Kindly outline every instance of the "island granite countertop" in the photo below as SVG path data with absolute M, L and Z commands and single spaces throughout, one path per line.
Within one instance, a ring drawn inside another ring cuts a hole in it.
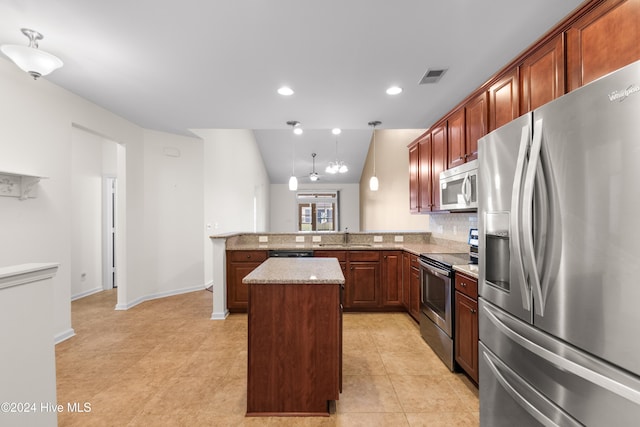
M 306 284 L 310 285 L 319 284 L 345 284 L 345 279 L 341 268 L 337 259 L 333 258 L 269 258 L 258 267 L 246 276 L 242 281 L 245 284 L 255 285 L 266 284 Z

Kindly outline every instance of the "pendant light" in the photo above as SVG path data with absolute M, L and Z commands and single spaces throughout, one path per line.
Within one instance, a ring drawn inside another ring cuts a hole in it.
M 378 191 L 379 187 L 379 181 L 376 175 L 376 169 L 375 171 L 376 163 L 376 135 L 375 130 L 376 126 L 380 125 L 382 123 L 379 121 L 372 121 L 367 124 L 373 127 L 373 175 L 370 179 L 369 183 L 369 187 L 371 191 Z
M 29 46 L 19 45 L 4 45 L 0 46 L 0 50 L 16 64 L 20 68 L 32 76 L 35 80 L 40 77 L 48 74 L 58 68 L 62 67 L 63 63 L 60 59 L 53 55 L 38 49 L 38 40 L 43 40 L 43 35 L 36 31 L 22 27 L 21 31 L 29 40 Z
M 337 135 L 341 134 L 341 129 L 335 127 L 332 131 L 333 134 L 336 135 L 336 143 L 335 141 L 336 149 L 336 158 L 335 162 L 330 162 L 324 171 L 331 174 L 344 173 L 348 172 L 348 168 L 346 164 L 342 161 L 338 161 L 338 139 Z
M 298 181 L 295 175 L 295 141 L 292 137 L 292 174 L 289 180 L 289 191 L 296 191 L 298 187 Z M 287 121 L 286 124 L 292 126 L 293 133 L 296 133 L 296 127 L 301 124 L 297 121 Z
M 312 182 L 315 182 L 319 180 L 319 175 L 315 170 L 315 161 L 316 153 L 312 153 L 312 160 L 313 164 L 312 173 L 309 174 L 309 177 Z

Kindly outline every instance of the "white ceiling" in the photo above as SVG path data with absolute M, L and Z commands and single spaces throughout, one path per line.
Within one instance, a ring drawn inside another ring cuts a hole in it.
M 189 129 L 253 129 L 273 183 L 285 183 L 291 173 L 292 134 L 285 121 L 299 120 L 306 133 L 296 137 L 296 174 L 311 172 L 311 152 L 317 152 L 316 169 L 322 173 L 328 161 L 335 160 L 335 138 L 329 131 L 336 126 L 345 130 L 339 138 L 339 157 L 349 163 L 350 173 L 338 180 L 343 183 L 358 183 L 372 134 L 367 122 L 380 119 L 382 129 L 425 129 L 580 4 L 582 0 L 320 0 L 183 0 L 179 1 L 133 0 L 88 1 L 84 0 L 0 0 L 0 44 L 27 44 L 19 29 L 26 26 L 45 34 L 39 48 L 59 56 L 66 65 L 45 78 L 146 128 L 189 135 Z M 428 68 L 450 68 L 438 85 L 417 85 Z M 281 85 L 290 85 L 296 93 L 288 99 L 275 93 Z M 405 92 L 394 97 L 385 94 L 387 86 L 400 85 Z M 321 182 L 337 182 L 322 174 Z

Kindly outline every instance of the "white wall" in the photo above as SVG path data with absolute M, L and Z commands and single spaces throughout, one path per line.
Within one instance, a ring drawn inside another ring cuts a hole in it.
M 201 233 L 203 222 L 203 142 L 196 138 L 186 137 L 149 130 L 144 131 L 144 168 L 145 250 L 144 257 L 146 269 L 145 277 L 137 297 L 160 296 L 184 290 L 204 289 L 204 256 L 201 243 Z
M 72 229 L 77 225 L 72 222 L 72 128 L 80 127 L 119 143 L 118 190 L 125 198 L 120 204 L 119 222 L 124 231 L 117 254 L 118 266 L 126 270 L 126 276 L 119 278 L 118 296 L 121 309 L 151 296 L 165 292 L 168 287 L 173 291 L 203 283 L 201 269 L 198 281 L 194 272 L 202 255 L 202 178 L 188 174 L 190 185 L 194 185 L 192 194 L 200 193 L 199 201 L 182 205 L 184 216 L 193 222 L 197 210 L 199 221 L 196 240 L 190 236 L 178 241 L 186 255 L 176 264 L 170 264 L 167 270 L 163 263 L 173 255 L 169 247 L 153 248 L 158 252 L 150 257 L 147 253 L 152 244 L 172 246 L 176 243 L 156 239 L 152 234 L 164 232 L 165 220 L 148 227 L 145 222 L 158 213 L 155 209 L 146 209 L 145 201 L 149 202 L 147 191 L 162 192 L 157 183 L 168 181 L 152 176 L 153 161 L 145 162 L 146 147 L 166 137 L 177 144 L 185 144 L 185 137 L 144 132 L 142 128 L 43 79 L 35 81 L 9 61 L 0 57 L 0 115 L 2 122 L 0 129 L 0 169 L 50 177 L 39 184 L 39 198 L 22 201 L 9 197 L 0 197 L 0 267 L 33 262 L 58 262 L 60 267 L 53 281 L 53 323 L 57 341 L 73 334 L 70 312 L 72 259 Z M 202 161 L 197 151 L 189 154 L 190 165 L 181 165 L 180 170 L 202 170 Z M 156 206 L 165 206 L 168 202 L 160 196 Z M 182 225 L 178 224 L 168 232 L 183 231 Z M 192 241 L 197 241 L 197 249 L 191 250 Z M 149 283 L 149 277 L 161 284 Z M 184 258 L 193 256 L 188 265 Z M 145 167 L 151 168 L 146 174 Z
M 376 193 L 369 190 L 369 180 L 373 173 L 373 139 L 369 149 L 360 182 L 361 218 L 361 226 L 363 231 L 424 231 L 428 230 L 429 218 L 425 215 L 412 215 L 409 211 L 409 158 L 407 145 L 424 132 L 424 130 L 376 130 L 376 174 L 379 180 L 379 189 Z
M 249 130 L 225 129 L 195 129 L 191 131 L 202 139 L 204 145 L 202 159 L 204 170 L 204 220 L 201 224 L 201 246 L 204 245 L 205 273 L 205 282 L 210 285 L 213 275 L 213 252 L 210 236 L 229 232 L 266 232 L 269 222 L 269 178 L 253 133 Z
M 297 231 L 297 210 L 296 205 L 295 192 L 290 191 L 287 184 L 272 184 L 270 193 L 271 207 L 269 231 L 277 233 L 291 233 Z M 343 231 L 347 226 L 351 232 L 360 231 L 360 209 L 359 184 L 319 184 L 307 185 L 303 184 L 299 186 L 299 191 L 310 190 L 339 190 L 339 231 Z

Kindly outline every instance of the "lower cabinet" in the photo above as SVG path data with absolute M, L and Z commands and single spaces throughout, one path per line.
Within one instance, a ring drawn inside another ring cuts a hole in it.
M 382 251 L 382 305 L 385 307 L 403 307 L 402 281 L 403 279 L 402 273 L 403 251 Z
M 455 281 L 455 341 L 454 345 L 455 351 L 455 359 L 458 365 L 477 383 L 478 381 L 478 316 L 477 312 L 478 308 L 477 297 L 477 280 L 456 272 Z
M 348 279 L 346 279 L 346 299 L 345 308 L 378 308 L 381 304 L 381 278 L 380 251 L 349 251 L 348 260 Z
M 404 251 L 403 256 L 402 268 L 403 272 L 402 277 L 402 301 L 404 309 L 408 312 L 415 321 L 419 323 L 420 299 L 420 272 L 418 266 L 417 256 Z
M 268 255 L 267 251 L 261 250 L 250 251 L 227 251 L 226 255 L 227 287 L 227 307 L 230 312 L 246 312 L 248 301 L 248 286 L 242 283 L 242 279 L 256 268 L 267 259 Z

